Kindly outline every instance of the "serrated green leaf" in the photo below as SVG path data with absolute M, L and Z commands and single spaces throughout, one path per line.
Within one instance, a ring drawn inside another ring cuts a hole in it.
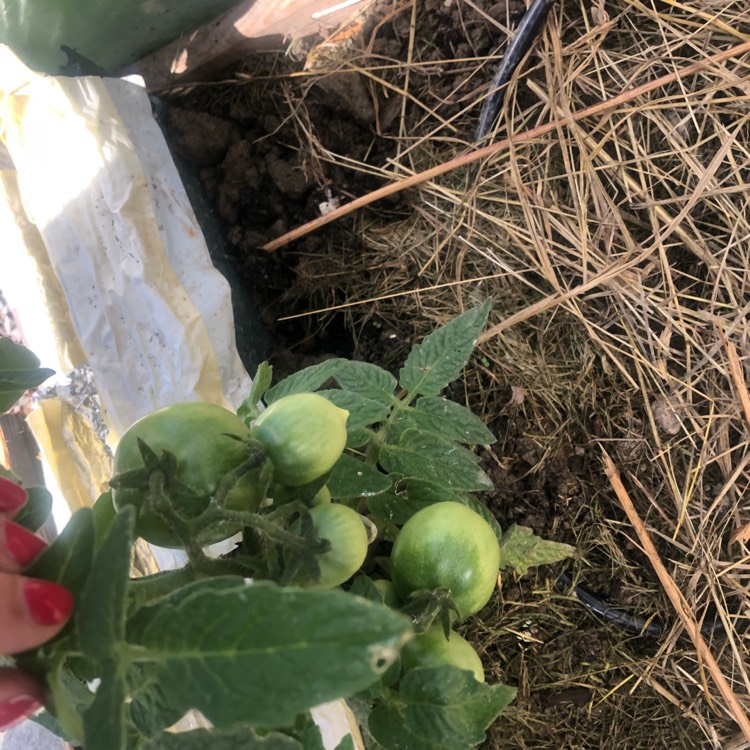
M 347 428 L 347 438 L 346 447 L 350 449 L 358 449 L 368 444 L 373 436 L 373 432 L 365 428 L 352 431 Z
M 78 606 L 80 602 L 80 596 L 92 566 L 94 543 L 94 531 L 91 509 L 85 508 L 77 511 L 71 518 L 53 543 L 40 554 L 24 572 L 30 577 L 45 579 L 62 584 L 72 593 Z
M 272 732 L 261 736 L 251 727 L 239 727 L 235 729 L 223 731 L 218 730 L 200 729 L 177 733 L 165 732 L 149 740 L 142 746 L 142 750 L 304 750 L 302 744 L 292 737 L 276 732 Z
M 13 518 L 13 522 L 33 532 L 38 531 L 50 515 L 52 508 L 52 495 L 45 487 L 39 486 L 26 488 L 28 495 L 27 502 Z
M 39 367 L 40 361 L 30 350 L 6 337 L 0 337 L 0 415 L 12 407 L 25 391 L 39 385 L 54 374 L 54 370 Z
M 316 391 L 330 378 L 334 378 L 347 361 L 339 358 L 328 360 L 304 369 L 286 378 L 268 390 L 265 396 L 265 402 L 269 405 L 280 398 L 287 395 Z
M 391 406 L 395 402 L 394 392 L 398 384 L 396 378 L 388 372 L 374 364 L 362 362 L 346 360 L 334 377 L 342 389 L 348 390 L 360 393 L 387 406 Z
M 87 750 L 123 750 L 126 741 L 124 720 L 125 704 L 125 686 L 112 661 L 106 663 L 93 701 L 83 714 L 84 746 Z
M 225 729 L 240 721 L 272 728 L 290 725 L 296 714 L 320 703 L 353 694 L 374 683 L 397 657 L 401 645 L 411 632 L 408 618 L 340 591 L 313 591 L 280 587 L 266 582 L 247 585 L 241 578 L 229 577 L 197 582 L 140 610 L 128 625 L 128 642 L 136 646 L 140 660 L 153 660 L 153 678 L 176 707 L 199 709 L 214 725 Z
M 444 388 L 458 377 L 470 358 L 478 337 L 485 325 L 491 305 L 491 299 L 487 299 L 484 303 L 462 314 L 429 335 L 420 343 L 414 346 L 399 374 L 399 383 L 412 395 L 436 396 Z
M 374 496 L 384 492 L 391 488 L 391 481 L 389 477 L 381 472 L 371 467 L 363 461 L 344 452 L 334 466 L 327 481 L 327 485 L 333 498 L 340 500 Z
M 410 497 L 392 492 L 387 492 L 380 495 L 367 499 L 368 510 L 375 519 L 401 526 L 420 510 L 432 503 L 415 500 Z
M 401 681 L 398 694 L 390 701 L 375 707 L 369 715 L 368 727 L 375 740 L 389 750 L 469 750 L 484 740 L 486 729 L 515 696 L 516 690 L 504 685 L 488 685 L 477 681 L 471 673 L 451 666 L 421 668 L 410 670 Z
M 482 445 L 492 444 L 496 441 L 495 437 L 478 416 L 462 405 L 441 397 L 421 397 L 417 401 L 412 415 L 420 429 L 430 431 L 452 440 L 467 444 Z
M 571 556 L 575 553 L 575 548 L 571 545 L 550 541 L 537 536 L 530 528 L 514 525 L 506 530 L 500 542 L 501 557 L 500 562 L 500 568 L 513 567 L 521 575 L 525 574 L 530 567 L 553 563 Z
M 477 458 L 472 452 L 454 442 L 446 440 L 434 434 L 414 429 L 408 429 L 402 434 L 398 446 L 386 445 L 381 448 L 379 459 L 380 463 L 387 472 L 404 477 L 413 477 L 444 485 L 449 489 L 475 491 L 493 489 L 493 483 L 477 463 Z
M 77 616 L 77 622 L 81 651 L 87 658 L 103 660 L 111 657 L 115 645 L 124 638 L 125 622 L 125 597 L 128 584 L 135 511 L 132 506 L 126 506 L 115 518 L 99 550 L 95 555 L 91 571 L 82 593 Z
M 320 391 L 318 393 L 339 407 L 348 411 L 349 415 L 347 422 L 347 432 L 352 432 L 371 425 L 385 421 L 390 411 L 390 407 L 378 401 L 369 398 L 363 394 L 345 390 L 332 389 Z

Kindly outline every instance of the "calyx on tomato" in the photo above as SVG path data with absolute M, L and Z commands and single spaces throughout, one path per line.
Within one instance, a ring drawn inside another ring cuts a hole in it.
M 162 515 L 154 511 L 148 500 L 147 473 L 138 440 L 142 440 L 155 455 L 162 455 L 165 450 L 174 457 L 169 486 L 165 487 L 172 507 L 187 523 L 197 542 L 208 545 L 229 537 L 241 530 L 239 525 L 222 522 L 206 527 L 190 523 L 206 510 L 215 495 L 222 479 L 246 461 L 250 453 L 248 445 L 249 430 L 237 415 L 215 404 L 199 402 L 183 402 L 157 410 L 134 423 L 123 436 L 116 449 L 114 467 L 116 476 L 141 470 L 145 480 L 141 488 L 122 487 L 113 489 L 113 506 L 118 510 L 129 504 L 137 509 L 136 533 L 147 541 L 158 546 L 179 548 L 183 546 L 182 540 Z M 233 510 L 256 510 L 263 495 L 255 490 L 253 477 L 245 474 L 229 493 L 225 501 Z

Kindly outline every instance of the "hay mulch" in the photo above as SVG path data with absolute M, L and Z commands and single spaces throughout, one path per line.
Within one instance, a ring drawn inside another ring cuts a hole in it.
M 750 0 L 564 0 L 554 5 L 544 30 L 511 84 L 496 128 L 481 145 L 471 142 L 482 101 L 520 10 L 519 5 L 469 0 L 399 0 L 379 5 L 360 34 L 323 42 L 307 54 L 299 77 L 279 77 L 287 114 L 299 134 L 300 159 L 312 175 L 330 174 L 332 167 L 395 187 L 388 201 L 372 202 L 317 231 L 314 252 L 305 246 L 306 230 L 286 253 L 296 258 L 297 282 L 282 301 L 303 308 L 312 333 L 342 314 L 355 339 L 362 344 L 384 329 L 395 342 L 384 363 L 397 364 L 413 340 L 483 299 L 494 297 L 491 325 L 454 396 L 476 409 L 498 434 L 498 443 L 483 454 L 499 490 L 485 499 L 503 523 L 520 522 L 580 550 L 570 575 L 624 610 L 664 624 L 662 637 L 628 633 L 592 617 L 572 596 L 554 585 L 557 569 L 506 577 L 498 597 L 469 628 L 492 677 L 518 685 L 519 698 L 490 732 L 487 748 L 750 748 L 741 726 L 750 712 L 750 397 L 750 51 Z M 355 158 L 324 146 L 305 104 L 311 83 L 355 72 L 375 106 L 372 154 L 387 140 L 391 158 Z M 694 625 L 717 620 L 722 628 L 698 637 Z M 252 76 L 236 80 L 236 88 L 252 86 Z

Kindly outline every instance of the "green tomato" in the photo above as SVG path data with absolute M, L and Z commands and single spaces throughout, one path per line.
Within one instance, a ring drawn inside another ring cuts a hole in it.
M 405 602 L 410 593 L 423 589 L 448 588 L 461 619 L 479 611 L 488 601 L 496 585 L 500 559 L 499 543 L 490 525 L 479 515 L 464 505 L 454 502 L 441 502 L 429 506 L 419 511 L 406 522 L 397 536 L 391 555 L 391 572 L 397 595 Z
M 274 464 L 274 481 L 288 487 L 298 487 L 313 481 L 330 471 L 343 451 L 347 440 L 346 424 L 348 412 L 336 406 L 322 396 L 312 393 L 301 393 L 284 397 L 273 403 L 256 419 L 251 428 L 252 435 L 262 446 Z
M 330 541 L 331 549 L 318 558 L 320 569 L 320 580 L 308 587 L 316 589 L 329 589 L 340 585 L 353 576 L 364 562 L 368 547 L 367 530 L 359 515 L 349 507 L 336 503 L 328 503 L 315 506 L 309 510 L 318 537 Z
M 407 671 L 419 667 L 436 667 L 450 665 L 473 672 L 476 679 L 480 682 L 485 682 L 485 677 L 482 662 L 476 651 L 468 641 L 456 632 L 451 631 L 447 640 L 441 624 L 434 624 L 424 633 L 416 636 L 404 646 L 401 656 L 403 670 Z
M 314 496 L 311 501 L 311 505 L 314 506 L 332 503 L 332 497 L 330 491 L 325 484 Z
M 188 524 L 206 510 L 223 477 L 241 465 L 249 456 L 249 446 L 233 437 L 249 438 L 249 430 L 237 415 L 217 405 L 199 402 L 176 403 L 151 413 L 133 424 L 122 437 L 115 452 L 114 469 L 116 475 L 144 468 L 138 442 L 139 437 L 158 455 L 162 449 L 171 452 L 176 458 L 176 479 L 190 491 L 184 492 L 171 492 L 172 505 Z M 182 542 L 165 520 L 148 508 L 146 489 L 113 489 L 113 504 L 118 511 L 128 504 L 137 508 L 136 533 L 150 543 L 163 547 L 180 548 Z M 254 478 L 248 474 L 241 479 L 226 498 L 226 506 L 238 510 L 256 510 L 262 498 L 254 485 Z M 203 545 L 211 544 L 231 536 L 241 529 L 239 525 L 222 523 L 194 529 L 196 540 Z

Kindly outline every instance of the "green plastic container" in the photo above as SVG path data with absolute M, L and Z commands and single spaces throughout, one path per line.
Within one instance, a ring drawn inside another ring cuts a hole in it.
M 235 0 L 0 0 L 0 42 L 8 45 L 33 69 L 57 75 L 68 62 L 68 57 L 61 49 L 61 44 L 73 49 L 109 74 L 113 74 L 134 61 L 174 40 L 239 3 Z

